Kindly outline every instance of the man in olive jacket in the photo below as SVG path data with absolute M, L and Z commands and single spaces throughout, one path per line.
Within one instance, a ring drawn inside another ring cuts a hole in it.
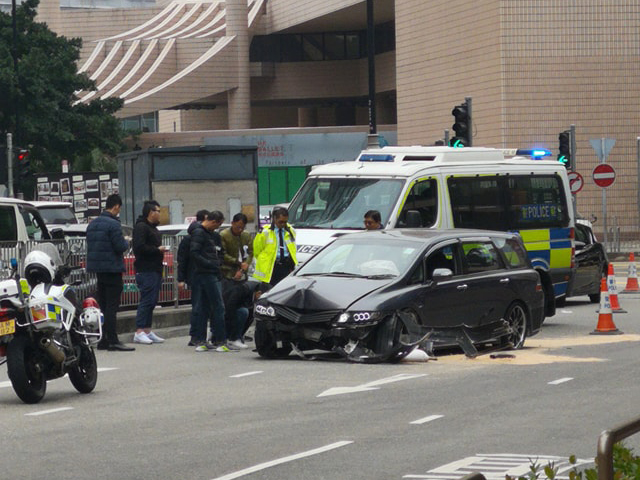
M 123 255 L 129 248 L 129 242 L 124 238 L 120 222 L 118 218 L 122 204 L 122 198 L 117 194 L 112 194 L 106 200 L 105 210 L 88 225 L 86 234 L 87 254 L 87 271 L 97 274 L 97 290 L 98 302 L 104 316 L 104 328 L 103 337 L 98 345 L 98 349 L 104 349 L 112 351 L 131 351 L 135 349 L 121 343 L 118 338 L 116 324 L 117 312 L 120 305 L 120 299 L 123 288 L 122 274 L 125 270 Z

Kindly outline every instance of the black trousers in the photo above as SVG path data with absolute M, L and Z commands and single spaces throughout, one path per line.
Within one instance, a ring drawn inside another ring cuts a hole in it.
M 118 342 L 116 323 L 117 314 L 120 304 L 120 299 L 123 289 L 122 273 L 110 273 L 97 273 L 97 300 L 104 316 L 103 335 L 101 342 L 108 344 L 114 344 Z
M 270 285 L 274 286 L 287 276 L 293 271 L 295 265 L 289 256 L 283 262 L 276 261 L 275 263 L 271 278 Z

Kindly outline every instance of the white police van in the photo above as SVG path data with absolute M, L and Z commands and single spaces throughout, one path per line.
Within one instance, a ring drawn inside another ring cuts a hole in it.
M 548 298 L 564 298 L 575 267 L 574 234 L 575 216 L 565 167 L 556 161 L 537 159 L 551 152 L 541 151 L 474 147 L 466 148 L 412 146 L 408 147 L 387 147 L 364 150 L 354 161 L 334 163 L 314 167 L 289 205 L 289 222 L 295 227 L 298 258 L 302 262 L 342 233 L 363 229 L 364 214 L 370 210 L 380 211 L 383 229 L 415 227 L 434 228 L 474 228 L 518 232 L 522 237 L 533 265 L 541 274 Z

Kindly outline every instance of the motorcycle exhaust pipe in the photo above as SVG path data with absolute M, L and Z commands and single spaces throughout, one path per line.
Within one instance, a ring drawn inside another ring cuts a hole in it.
M 60 364 L 64 362 L 66 357 L 63 351 L 57 348 L 55 344 L 48 338 L 42 338 L 40 341 L 40 346 L 49 356 L 55 363 Z

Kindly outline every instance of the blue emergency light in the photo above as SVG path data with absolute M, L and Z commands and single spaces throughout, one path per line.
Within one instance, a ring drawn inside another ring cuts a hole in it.
M 520 155 L 529 156 L 534 159 L 540 159 L 546 157 L 551 156 L 551 151 L 544 149 L 518 149 L 515 155 Z
M 394 156 L 389 154 L 362 154 L 359 159 L 359 161 L 364 162 L 394 162 Z

